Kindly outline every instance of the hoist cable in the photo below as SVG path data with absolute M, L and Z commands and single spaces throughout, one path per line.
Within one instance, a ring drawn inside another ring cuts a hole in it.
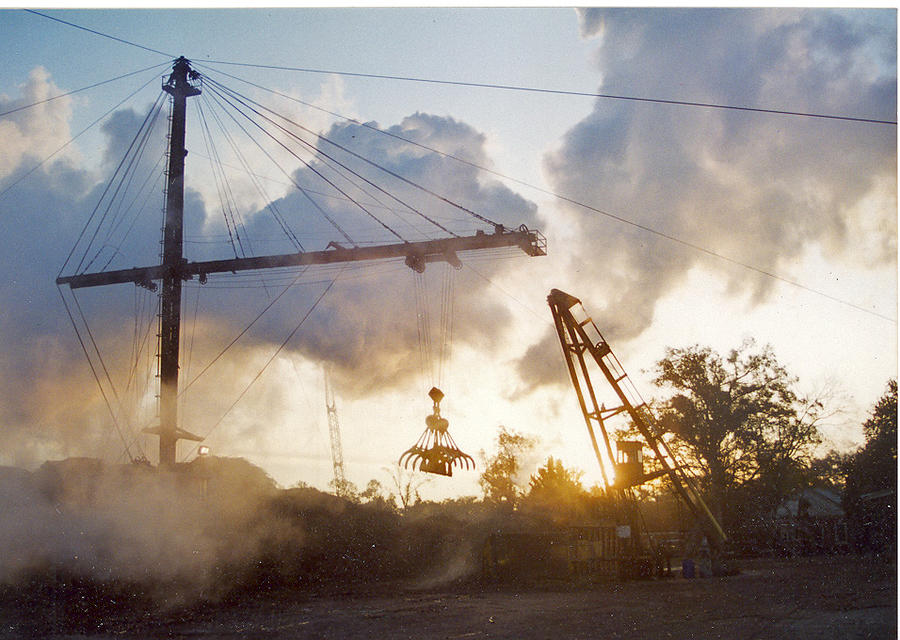
M 451 355 L 454 305 L 454 294 L 455 268 L 445 261 L 443 273 L 441 303 L 441 319 L 440 336 L 441 340 L 438 364 L 438 386 L 442 387 L 445 366 L 449 363 Z
M 428 387 L 433 386 L 441 387 L 444 380 L 445 369 L 451 355 L 453 319 L 455 269 L 446 262 L 439 278 L 441 278 L 439 296 L 437 303 L 438 318 L 436 322 L 431 319 L 429 310 L 433 304 L 428 294 L 427 280 L 424 272 L 414 272 L 417 336 L 420 364 L 420 371 Z M 432 323 L 437 324 L 437 337 L 433 336 Z
M 419 352 L 420 369 L 424 383 L 423 385 L 426 389 L 434 383 L 434 370 L 431 356 L 432 352 L 429 328 L 430 324 L 428 316 L 428 302 L 426 294 L 424 273 L 414 272 L 414 278 L 416 313 L 417 341 Z

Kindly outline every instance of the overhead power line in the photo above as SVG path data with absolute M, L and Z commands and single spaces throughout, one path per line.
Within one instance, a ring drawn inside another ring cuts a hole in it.
M 173 59 L 178 56 L 149 47 L 89 28 L 30 9 L 24 9 L 26 12 L 78 29 L 103 37 L 125 44 L 135 47 Z
M 122 79 L 166 65 L 168 63 L 159 63 L 142 69 L 124 74 L 113 78 L 95 83 L 88 86 L 66 92 L 26 105 L 19 107 L 0 113 L 0 117 L 2 117 L 65 97 L 110 83 Z
M 845 121 L 873 124 L 897 125 L 897 121 L 837 115 L 752 107 L 693 101 L 689 101 L 566 90 L 551 89 L 512 85 L 449 80 L 380 74 L 317 69 L 311 68 L 256 64 L 217 60 L 207 60 L 207 64 L 217 64 L 308 73 L 323 74 L 435 84 L 550 94 L 588 97 L 606 99 L 728 110 Z
M 401 76 L 274 65 L 268 65 L 219 60 L 207 60 L 207 64 L 218 64 L 309 73 L 338 75 L 459 86 L 578 96 L 718 109 L 876 124 L 896 125 L 897 121 L 815 113 L 677 100 L 540 88 L 490 83 L 482 83 Z M 362 125 L 380 132 L 459 161 L 542 192 L 562 200 L 667 239 L 708 255 L 718 258 L 875 316 L 896 323 L 895 319 L 752 265 L 742 262 L 701 246 L 564 196 L 499 173 L 429 147 L 383 131 L 370 125 Z M 79 29 L 129 45 L 172 58 L 174 55 L 63 20 L 29 9 L 24 10 L 28 12 Z M 357 122 L 350 118 L 344 118 L 349 121 Z
M 692 101 L 567 90 L 551 89 L 494 83 L 488 83 L 393 75 L 273 65 L 246 63 L 222 60 L 207 60 L 206 63 L 309 73 L 436 84 L 495 89 L 618 100 L 749 112 L 875 124 L 897 125 L 897 121 L 880 119 L 817 113 Z M 25 9 L 27 12 L 112 40 L 171 58 L 177 56 L 162 51 L 29 9 Z
M 559 193 L 529 183 L 413 140 L 329 110 L 236 76 L 219 71 L 227 76 L 346 121 L 469 166 L 476 169 L 513 182 L 552 197 L 646 232 L 656 235 L 696 251 L 782 282 L 896 324 L 896 319 L 784 277 L 770 271 L 730 257 L 713 250 L 651 227 L 614 214 Z

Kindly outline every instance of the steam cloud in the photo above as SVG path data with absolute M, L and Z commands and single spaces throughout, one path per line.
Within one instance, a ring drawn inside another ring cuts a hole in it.
M 569 130 L 559 147 L 545 157 L 544 167 L 556 191 L 642 225 L 770 272 L 790 275 L 793 261 L 814 246 L 828 256 L 870 266 L 896 262 L 896 138 L 891 127 L 776 115 L 598 99 L 592 113 Z M 896 36 L 893 13 L 766 10 L 588 10 L 579 11 L 583 36 L 597 39 L 596 64 L 603 78 L 600 93 L 894 120 L 896 115 Z M 652 323 L 655 302 L 678 286 L 694 266 L 719 270 L 733 292 L 749 292 L 754 302 L 764 301 L 774 281 L 592 212 L 570 208 L 571 223 L 577 230 L 570 267 L 594 300 L 606 302 L 605 308 L 591 307 L 596 319 L 612 341 L 634 339 Z M 543 357 L 555 357 L 555 338 L 548 334 L 519 365 L 519 374 L 533 386 L 556 381 L 540 363 Z

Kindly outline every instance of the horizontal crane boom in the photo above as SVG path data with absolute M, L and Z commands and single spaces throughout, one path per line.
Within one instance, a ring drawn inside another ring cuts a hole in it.
M 546 241 L 541 233 L 522 226 L 516 230 L 501 229 L 491 234 L 478 231 L 474 235 L 424 241 L 346 248 L 332 242 L 327 250 L 264 256 L 193 262 L 183 261 L 177 268 L 177 276 L 184 280 L 198 276 L 202 278 L 209 274 L 283 267 L 340 263 L 404 257 L 407 265 L 419 272 L 424 271 L 426 263 L 444 260 L 458 267 L 459 263 L 456 252 L 495 248 L 518 247 L 531 256 L 546 255 Z M 71 289 L 129 282 L 155 289 L 153 281 L 162 279 L 167 273 L 167 266 L 158 265 L 58 277 L 56 281 L 58 285 L 68 284 Z

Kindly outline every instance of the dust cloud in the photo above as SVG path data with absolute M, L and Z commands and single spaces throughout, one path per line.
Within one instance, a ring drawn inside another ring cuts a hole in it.
M 0 526 L 0 590 L 25 597 L 56 592 L 67 598 L 81 585 L 108 596 L 165 608 L 184 607 L 200 601 L 218 602 L 247 593 L 333 589 L 376 581 L 401 580 L 417 589 L 478 577 L 480 547 L 497 523 L 497 515 L 472 498 L 443 504 L 419 503 L 400 513 L 389 496 L 359 504 L 307 487 L 280 489 L 263 470 L 241 459 L 208 456 L 178 466 L 174 472 L 162 472 L 146 464 L 110 465 L 89 457 L 46 462 L 35 473 L 12 467 L 0 467 L 0 507 L 5 515 Z

